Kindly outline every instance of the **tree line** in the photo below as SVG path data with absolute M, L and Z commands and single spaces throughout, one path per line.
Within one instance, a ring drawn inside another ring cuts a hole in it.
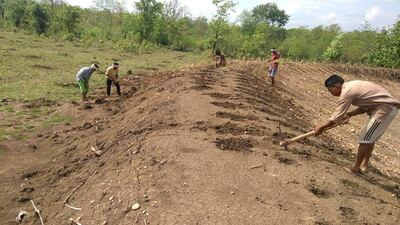
M 345 32 L 336 24 L 311 28 L 303 27 L 288 29 L 284 28 L 290 18 L 283 9 L 279 9 L 275 3 L 269 3 L 257 5 L 253 9 L 243 11 L 240 15 L 237 23 L 232 23 L 227 20 L 237 4 L 230 0 L 212 0 L 217 12 L 211 20 L 204 17 L 193 18 L 187 7 L 181 6 L 179 0 L 168 0 L 163 3 L 153 0 L 141 0 L 134 2 L 135 12 L 128 12 L 124 5 L 125 0 L 94 0 L 94 7 L 90 9 L 84 9 L 72 6 L 61 0 L 0 0 L 0 29 L 4 31 L 23 31 L 56 38 L 61 40 L 79 42 L 88 45 L 105 45 L 127 52 L 138 53 L 145 49 L 166 48 L 179 51 L 191 51 L 196 52 L 222 50 L 228 57 L 251 59 L 259 58 L 263 59 L 269 57 L 271 48 L 276 46 L 285 58 L 296 60 L 309 60 L 364 64 L 394 68 L 400 68 L 400 19 L 392 27 L 380 30 L 372 29 L 370 25 L 366 23 L 356 30 Z

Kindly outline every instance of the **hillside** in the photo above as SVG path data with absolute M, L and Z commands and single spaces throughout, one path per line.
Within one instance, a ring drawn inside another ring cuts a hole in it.
M 334 129 L 317 138 L 313 137 L 284 149 L 279 146 L 279 141 L 308 131 L 321 121 L 327 119 L 338 101 L 323 89 L 322 83 L 327 75 L 334 72 L 340 73 L 347 79 L 368 79 L 386 86 L 395 97 L 400 98 L 400 89 L 396 77 L 400 71 L 345 66 L 283 62 L 276 87 L 271 87 L 262 75 L 266 68 L 262 62 L 231 61 L 227 67 L 218 69 L 206 64 L 189 67 L 176 71 L 151 73 L 141 76 L 126 76 L 123 81 L 124 98 L 102 98 L 102 94 L 92 95 L 92 104 L 88 106 L 71 102 L 60 106 L 56 112 L 73 118 L 70 122 L 48 129 L 39 130 L 33 139 L 25 141 L 5 141 L 1 143 L 2 148 L 0 178 L 0 220 L 5 224 L 14 224 L 16 215 L 21 208 L 30 214 L 22 224 L 41 224 L 33 215 L 33 209 L 29 200 L 33 200 L 40 210 L 46 224 L 71 224 L 70 218 L 85 224 L 400 224 L 399 154 L 400 134 L 399 116 L 377 145 L 372 160 L 373 168 L 369 173 L 359 176 L 351 175 L 342 168 L 353 164 L 357 134 L 366 118 L 362 116 L 351 121 L 348 125 Z M 131 208 L 136 202 L 141 206 L 136 210 Z M 64 205 L 81 208 L 77 211 Z M 102 152 L 96 155 L 92 147 Z
M 203 54 L 199 53 L 179 52 L 160 49 L 144 49 L 142 54 L 127 53 L 116 49 L 109 45 L 87 46 L 79 42 L 62 42 L 49 38 L 10 32 L 0 32 L 0 102 L 0 136 L 0 140 L 13 139 L 26 139 L 25 134 L 35 132 L 37 128 L 49 127 L 56 124 L 71 120 L 64 115 L 53 113 L 60 104 L 80 99 L 78 88 L 75 79 L 75 75 L 79 69 L 94 62 L 100 64 L 100 70 L 91 77 L 91 87 L 105 87 L 105 80 L 104 73 L 107 67 L 114 61 L 120 62 L 120 78 L 130 75 L 139 75 L 145 73 L 177 69 L 183 66 L 206 61 L 207 57 Z

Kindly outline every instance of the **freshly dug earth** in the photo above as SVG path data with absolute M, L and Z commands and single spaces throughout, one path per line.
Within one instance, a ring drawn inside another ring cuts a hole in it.
M 73 122 L 38 132 L 33 139 L 26 141 L 11 141 L 0 143 L 0 194 L 0 224 L 15 224 L 15 219 L 20 209 L 29 212 L 21 224 L 40 224 L 29 200 L 33 201 L 40 210 L 45 224 L 71 224 L 70 218 L 85 224 L 400 224 L 399 156 L 400 128 L 398 117 L 377 146 L 372 161 L 373 167 L 370 172 L 359 176 L 351 175 L 342 168 L 352 166 L 356 149 L 357 131 L 361 129 L 366 118 L 361 116 L 352 120 L 350 124 L 334 129 L 319 137 L 312 137 L 283 149 L 279 147 L 279 141 L 312 130 L 315 125 L 327 119 L 335 108 L 337 100 L 325 91 L 322 84 L 327 75 L 334 72 L 343 74 L 346 79 L 368 79 L 386 86 L 396 97 L 400 98 L 400 87 L 395 79 L 367 74 L 368 70 L 331 65 L 283 63 L 275 87 L 271 87 L 265 77 L 266 65 L 259 62 L 237 62 L 227 67 L 216 69 L 205 64 L 177 71 L 129 77 L 124 83 L 131 84 L 123 87 L 123 98 L 104 98 L 100 95 L 94 96 L 90 105 L 72 103 L 60 106 L 59 112 L 76 118 Z

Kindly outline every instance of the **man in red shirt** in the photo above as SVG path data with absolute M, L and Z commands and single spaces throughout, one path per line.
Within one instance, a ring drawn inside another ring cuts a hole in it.
M 278 70 L 278 66 L 279 62 L 280 54 L 276 49 L 277 48 L 272 48 L 271 51 L 271 59 L 267 61 L 270 63 L 270 64 L 268 72 L 270 77 L 271 77 L 271 84 L 273 87 L 275 83 L 274 79 L 277 74 Z

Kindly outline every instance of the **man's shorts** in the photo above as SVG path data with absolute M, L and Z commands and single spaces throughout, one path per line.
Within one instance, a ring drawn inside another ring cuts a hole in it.
M 270 77 L 275 77 L 276 76 L 278 71 L 278 67 L 270 67 L 268 71 Z
M 362 131 L 359 137 L 359 143 L 362 144 L 371 144 L 378 140 L 383 134 L 390 124 L 391 122 L 396 116 L 398 112 L 398 108 L 396 106 L 388 105 L 383 105 L 378 107 L 377 108 L 377 109 L 373 111 L 368 122 Z
M 82 80 L 78 80 L 77 82 L 78 82 L 80 89 L 81 93 L 84 94 L 88 92 L 88 87 L 87 82 L 86 82 Z

